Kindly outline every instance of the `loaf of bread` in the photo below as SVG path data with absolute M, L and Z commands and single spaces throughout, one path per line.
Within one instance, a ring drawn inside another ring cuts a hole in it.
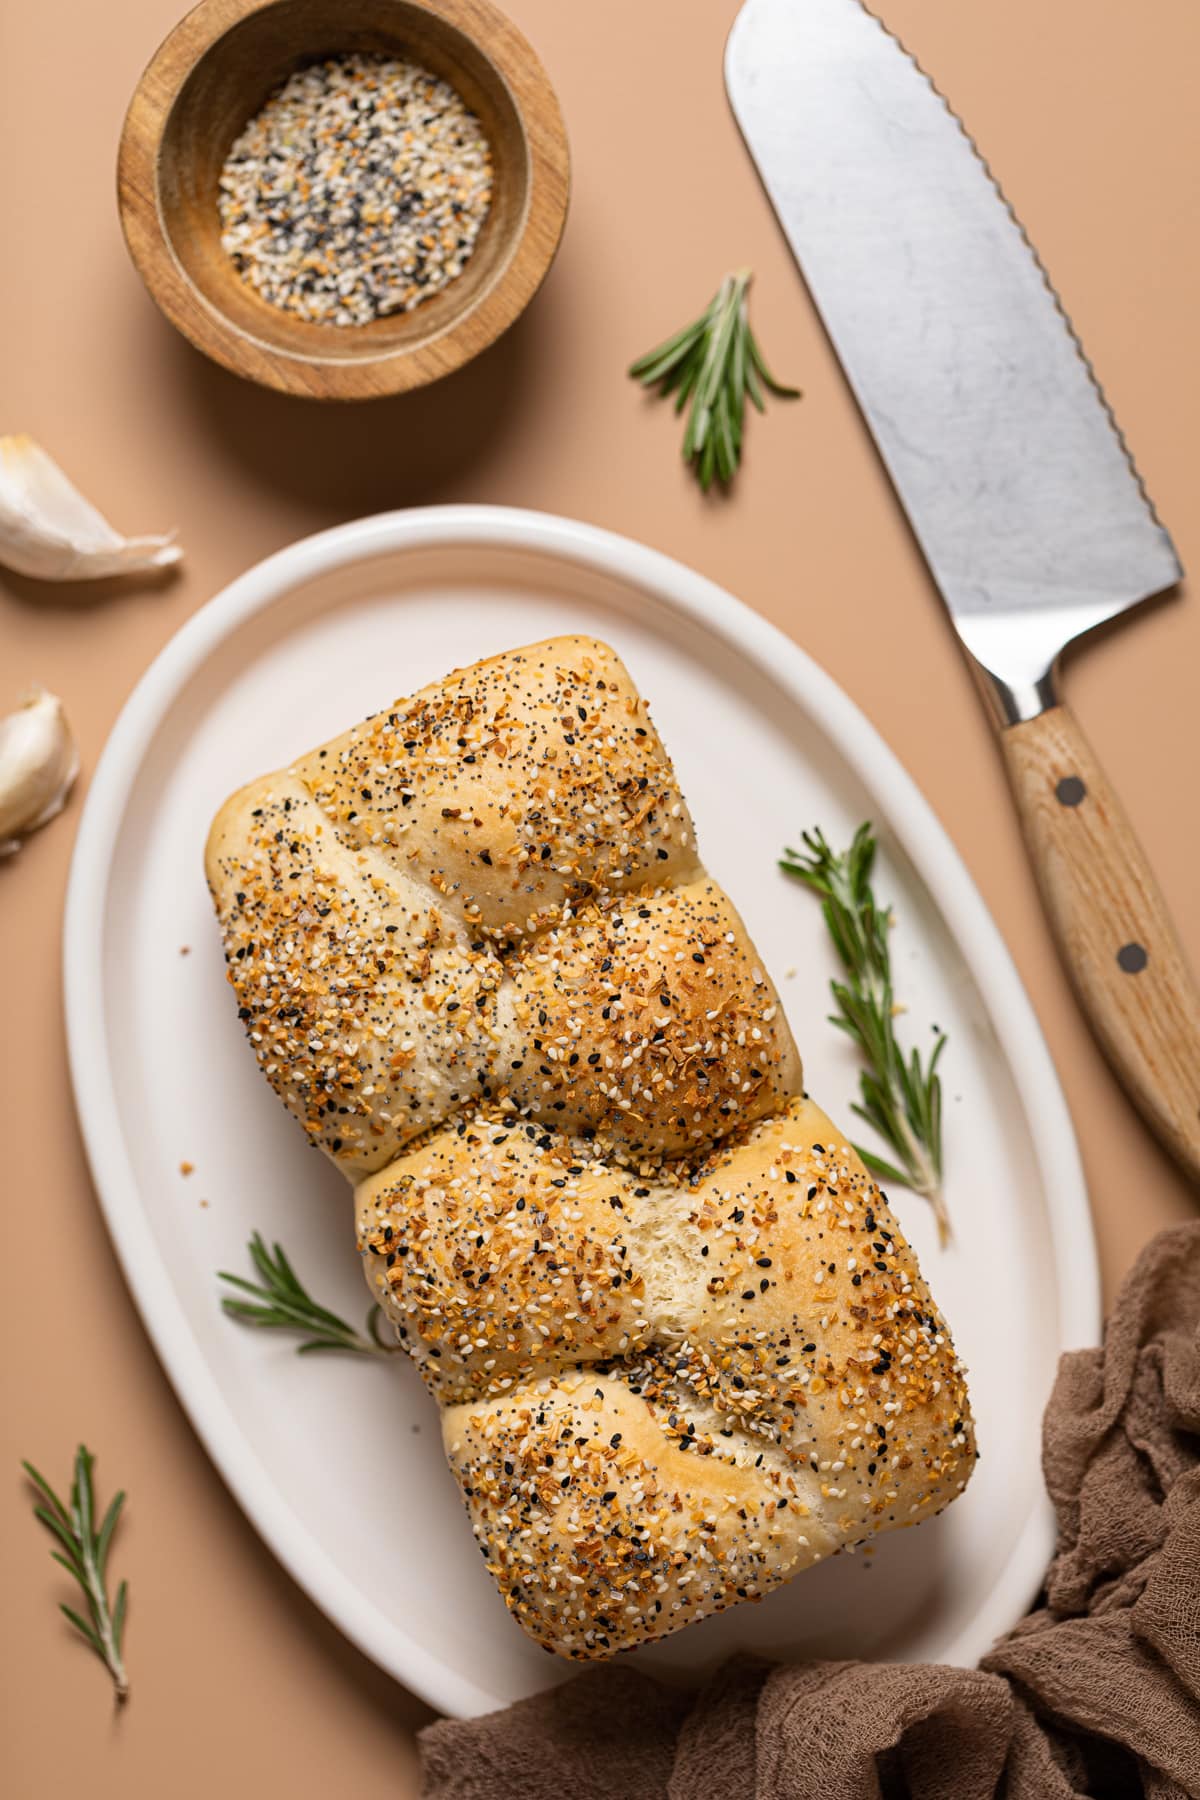
M 487 1564 L 514 1616 L 544 1647 L 574 1658 L 601 1658 L 770 1589 L 821 1558 L 937 1512 L 965 1486 L 976 1452 L 964 1377 L 945 1326 L 886 1201 L 841 1133 L 803 1092 L 800 1062 L 778 997 L 731 902 L 699 863 L 691 818 L 645 705 L 613 650 L 592 639 L 566 636 L 463 669 L 230 798 L 211 827 L 206 864 L 240 1014 L 263 1072 L 309 1134 L 356 1186 L 359 1244 L 370 1286 L 441 1407 L 445 1447 Z

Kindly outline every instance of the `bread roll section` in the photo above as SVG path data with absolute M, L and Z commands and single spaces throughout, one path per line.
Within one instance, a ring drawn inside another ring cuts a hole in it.
M 454 1107 L 486 1095 L 501 1049 L 499 993 L 504 969 L 491 946 L 473 937 L 438 896 L 393 867 L 348 845 L 292 772 L 255 782 L 228 800 L 211 829 L 207 861 L 238 1010 L 262 1070 L 308 1134 L 352 1179 L 384 1166 L 413 1138 L 443 1120 Z
M 546 1647 L 582 1659 L 653 1638 L 741 1598 L 756 1597 L 820 1558 L 936 1512 L 964 1486 L 975 1456 L 965 1383 L 942 1320 L 895 1220 L 852 1148 L 813 1102 L 794 1098 L 783 1111 L 747 1128 L 698 1168 L 669 1164 L 650 1180 L 590 1158 L 580 1143 L 513 1118 L 464 1120 L 359 1189 L 360 1240 L 373 1290 L 442 1403 L 445 1449 L 466 1496 L 475 1532 L 510 1610 Z
M 800 1063 L 778 996 L 728 896 L 704 873 L 672 767 L 625 669 L 607 646 L 576 638 L 549 641 L 459 672 L 231 798 L 212 827 L 207 864 L 240 1013 L 263 1071 L 311 1137 L 357 1185 L 358 1240 L 370 1286 L 442 1407 L 445 1444 L 488 1566 L 512 1614 L 544 1646 L 575 1658 L 602 1657 L 771 1588 L 817 1559 L 938 1511 L 965 1485 L 976 1454 L 965 1383 L 947 1330 L 885 1200 L 840 1132 L 803 1093 Z
M 691 818 L 647 708 L 615 653 L 595 640 L 574 637 L 551 640 L 461 669 L 297 762 L 296 773 L 346 842 L 424 883 L 462 918 L 492 938 L 507 941 L 560 916 L 565 906 L 598 894 L 667 884 L 699 873 Z
M 565 1130 L 600 1136 L 627 1161 L 645 1164 L 702 1150 L 743 1122 L 777 1108 L 800 1083 L 800 1063 L 776 993 L 727 896 L 708 879 L 585 908 L 582 914 L 540 932 L 510 960 L 515 1022 L 525 1053 L 509 1064 L 508 1093 L 519 1110 Z

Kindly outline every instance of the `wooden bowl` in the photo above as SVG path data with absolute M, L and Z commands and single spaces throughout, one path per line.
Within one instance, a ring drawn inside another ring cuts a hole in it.
M 196 347 L 239 375 L 288 393 L 328 399 L 371 398 L 419 387 L 456 369 L 493 342 L 521 313 L 546 275 L 561 236 L 569 190 L 569 157 L 561 113 L 545 72 L 527 41 L 488 0 L 202 0 L 166 38 L 139 81 L 125 120 L 118 161 L 118 197 L 123 230 L 134 262 L 160 309 Z M 417 309 L 350 328 L 304 322 L 265 301 L 239 276 L 220 244 L 217 180 L 233 141 L 276 86 L 297 68 L 325 55 L 357 51 L 400 55 L 448 79 L 481 121 L 490 143 L 494 173 L 491 207 L 464 272 Z

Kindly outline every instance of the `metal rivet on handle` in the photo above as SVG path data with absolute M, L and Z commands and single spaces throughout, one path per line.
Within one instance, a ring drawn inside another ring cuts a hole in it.
M 1060 804 L 1070 807 L 1078 806 L 1086 796 L 1087 790 L 1084 782 L 1078 776 L 1066 776 L 1056 784 L 1055 795 Z
M 1140 944 L 1133 941 L 1122 946 L 1117 953 L 1117 961 L 1121 969 L 1126 973 L 1137 974 L 1145 968 L 1149 960 L 1147 950 Z

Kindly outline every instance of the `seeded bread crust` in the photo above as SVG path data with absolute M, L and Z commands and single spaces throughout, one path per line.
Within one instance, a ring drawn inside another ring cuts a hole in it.
M 514 1617 L 544 1646 L 573 1658 L 604 1657 L 771 1588 L 821 1557 L 937 1512 L 966 1484 L 976 1454 L 963 1372 L 908 1244 L 854 1150 L 803 1092 L 800 1063 L 777 995 L 728 897 L 704 874 L 671 763 L 619 658 L 592 639 L 563 637 L 462 670 L 232 797 L 214 821 L 206 862 L 240 1012 L 263 1070 L 312 1138 L 356 1184 L 359 1242 L 369 1283 L 443 1409 L 444 1441 L 484 1556 Z

